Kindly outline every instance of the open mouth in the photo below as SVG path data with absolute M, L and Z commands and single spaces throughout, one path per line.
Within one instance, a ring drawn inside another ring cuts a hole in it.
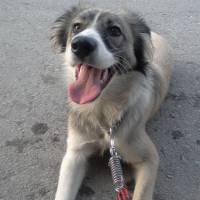
M 75 67 L 75 75 L 76 81 L 69 85 L 68 90 L 68 94 L 72 101 L 73 101 L 78 104 L 85 104 L 91 102 L 97 98 L 101 93 L 106 86 L 107 86 L 114 74 L 115 70 L 111 67 L 107 69 L 99 69 L 94 67 L 94 66 L 84 64 L 80 64 Z

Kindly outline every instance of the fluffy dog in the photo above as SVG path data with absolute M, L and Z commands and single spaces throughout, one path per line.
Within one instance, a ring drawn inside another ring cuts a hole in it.
M 66 71 L 68 87 L 68 96 L 69 106 L 67 150 L 62 162 L 56 196 L 55 200 L 74 200 L 84 176 L 86 163 L 89 157 L 94 153 L 103 152 L 109 148 L 110 137 L 108 131 L 116 123 L 120 124 L 114 134 L 115 138 L 116 147 L 123 160 L 131 165 L 134 170 L 135 186 L 133 197 L 134 200 L 152 200 L 153 193 L 159 161 L 159 157 L 155 147 L 148 135 L 145 127 L 147 122 L 150 118 L 158 109 L 166 94 L 169 85 L 171 66 L 170 57 L 170 49 L 166 41 L 159 35 L 151 31 L 144 21 L 137 15 L 129 11 L 124 11 L 117 13 L 108 10 L 94 9 L 86 9 L 73 7 L 56 20 L 53 29 L 51 39 L 54 47 L 59 53 L 63 53 L 66 64 Z

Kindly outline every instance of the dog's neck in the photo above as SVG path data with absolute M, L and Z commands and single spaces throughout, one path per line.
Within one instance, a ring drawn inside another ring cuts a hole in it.
M 69 118 L 71 118 L 71 120 L 72 126 L 77 127 L 84 132 L 88 132 L 88 127 L 91 132 L 100 132 L 104 134 L 109 134 L 111 128 L 114 134 L 117 133 L 120 128 L 123 124 L 128 114 L 128 110 L 126 110 L 116 119 L 112 119 L 108 120 L 105 116 L 101 115 L 103 116 L 88 115 L 86 118 L 86 116 L 82 116 L 83 113 L 74 112 L 70 112 L 69 114 Z M 99 131 L 97 131 L 98 129 Z M 93 133 L 89 133 L 91 134 Z
M 118 130 L 125 120 L 125 118 L 126 118 L 128 114 L 128 110 L 124 111 L 124 112 L 119 120 L 116 120 L 110 128 L 110 130 L 111 128 L 114 135 Z M 107 132 L 110 133 L 110 132 L 111 131 Z

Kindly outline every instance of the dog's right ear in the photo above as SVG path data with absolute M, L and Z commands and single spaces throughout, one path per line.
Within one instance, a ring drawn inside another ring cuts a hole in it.
M 54 22 L 54 23 L 51 30 L 51 36 L 50 38 L 53 49 L 58 53 L 62 53 L 65 52 L 67 41 L 68 34 L 72 19 L 80 12 L 80 9 L 77 7 L 73 7 L 68 10 Z

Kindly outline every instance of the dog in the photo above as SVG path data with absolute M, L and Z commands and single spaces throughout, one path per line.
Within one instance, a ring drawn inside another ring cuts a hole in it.
M 134 172 L 135 186 L 132 199 L 137 200 L 153 200 L 153 194 L 159 162 L 159 156 L 153 143 L 146 132 L 146 124 L 153 115 L 159 108 L 166 95 L 169 85 L 171 73 L 171 52 L 170 47 L 165 39 L 158 34 L 150 30 L 144 20 L 132 11 L 121 11 L 117 13 L 113 11 L 93 8 L 83 8 L 74 6 L 70 8 L 60 17 L 55 22 L 52 28 L 51 42 L 55 50 L 64 56 L 66 67 L 66 76 L 68 88 L 68 103 L 69 107 L 68 126 L 67 149 L 61 165 L 57 191 L 55 200 L 74 200 L 76 196 L 84 176 L 88 159 L 92 155 L 96 153 L 100 154 L 109 148 L 110 140 L 109 129 L 113 127 L 116 123 L 119 124 L 114 132 L 114 138 L 117 150 L 123 161 L 129 163 Z

